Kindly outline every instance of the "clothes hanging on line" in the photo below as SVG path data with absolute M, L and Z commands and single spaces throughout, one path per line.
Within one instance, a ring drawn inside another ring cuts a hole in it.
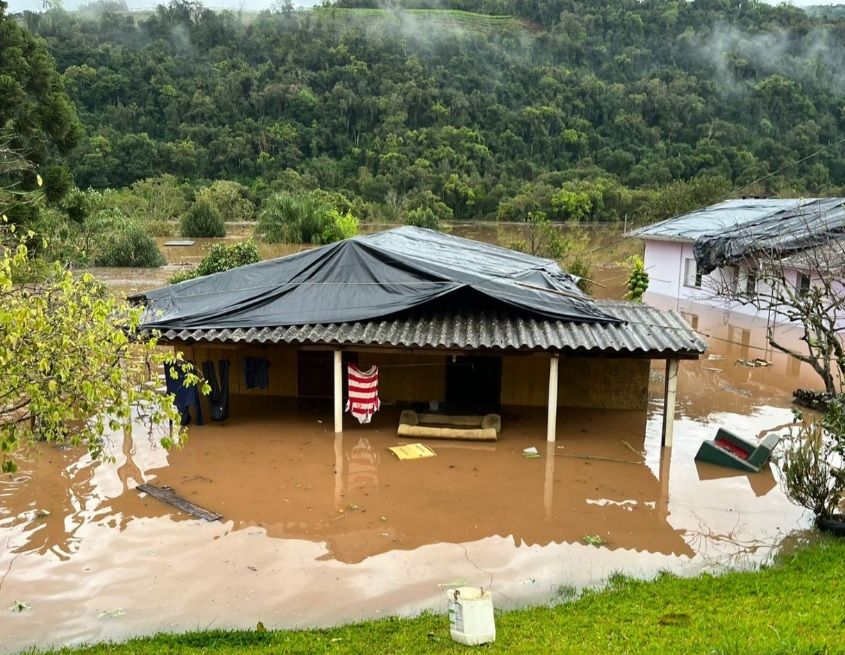
M 164 363 L 166 391 L 174 396 L 174 403 L 181 416 L 181 425 L 185 426 L 191 423 L 190 407 L 193 407 L 196 418 L 196 425 L 204 425 L 202 410 L 199 398 L 199 390 L 197 385 L 185 386 L 185 373 L 181 365 L 174 365 L 170 363 Z
M 263 358 L 246 357 L 242 359 L 244 385 L 246 389 L 262 389 L 269 387 L 269 374 L 270 362 Z
M 353 364 L 348 364 L 348 400 L 345 409 L 362 424 L 370 422 L 373 414 L 380 408 L 380 402 L 378 394 L 378 382 L 379 376 L 377 367 L 373 366 L 366 371 L 361 371 Z
M 211 389 L 208 399 L 210 410 L 210 418 L 214 421 L 223 421 L 227 419 L 229 415 L 229 359 L 222 359 L 218 361 L 219 379 L 213 362 L 207 360 L 202 363 L 203 374 Z

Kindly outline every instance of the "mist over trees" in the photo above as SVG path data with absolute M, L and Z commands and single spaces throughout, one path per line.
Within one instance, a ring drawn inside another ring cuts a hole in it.
M 119 3 L 92 5 L 84 12 L 23 13 L 18 21 L 45 42 L 86 132 L 68 158 L 78 188 L 123 187 L 169 174 L 193 190 L 221 179 L 241 183 L 256 210 L 275 193 L 302 194 L 319 189 L 341 193 L 360 219 L 424 221 L 489 218 L 525 221 L 532 212 L 543 212 L 552 220 L 656 219 L 739 190 L 745 195 L 816 195 L 842 193 L 845 182 L 845 134 L 845 20 L 833 14 L 808 15 L 797 8 L 737 0 L 593 0 L 460 0 L 404 3 L 402 8 L 364 0 L 341 0 L 336 5 L 301 12 L 279 4 L 279 11 L 254 14 L 208 10 L 199 3 L 175 0 L 146 14 L 122 11 Z M 823 152 L 796 167 L 789 164 L 825 148 Z

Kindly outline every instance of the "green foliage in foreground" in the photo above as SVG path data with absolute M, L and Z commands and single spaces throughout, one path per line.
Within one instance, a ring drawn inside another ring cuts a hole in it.
M 35 234 L 19 235 L 4 222 L 0 222 L 0 362 L 4 371 L 0 378 L 0 471 L 15 472 L 14 452 L 22 445 L 41 439 L 58 444 L 85 445 L 93 458 L 110 456 L 108 434 L 132 428 L 140 410 L 147 418 L 151 437 L 154 428 L 159 431 L 161 444 L 168 447 L 182 441 L 184 430 L 164 427 L 179 418 L 171 397 L 157 393 L 154 372 L 166 361 L 176 364 L 181 357 L 159 351 L 156 341 L 140 333 L 142 310 L 119 302 L 88 274 L 76 276 L 57 263 L 41 270 L 31 261 L 29 244 L 35 240 Z M 197 384 L 200 380 L 185 366 L 186 383 Z
M 252 240 L 229 245 L 222 243 L 213 244 L 207 256 L 194 268 L 181 272 L 170 279 L 168 283 L 172 284 L 232 269 L 237 267 L 259 262 L 261 258 L 257 245 Z
M 540 607 L 498 614 L 496 643 L 479 650 L 494 653 L 744 653 L 841 653 L 845 647 L 845 540 L 824 539 L 780 559 L 777 565 L 759 572 L 743 572 L 686 579 L 665 575 L 650 583 L 622 577 L 613 577 L 606 590 L 586 592 L 579 600 L 554 607 Z M 120 644 L 61 650 L 68 655 L 144 655 L 148 653 L 467 653 L 467 648 L 450 641 L 445 615 L 424 615 L 417 618 L 373 621 L 325 630 L 254 632 L 203 632 L 172 636 L 161 635 Z

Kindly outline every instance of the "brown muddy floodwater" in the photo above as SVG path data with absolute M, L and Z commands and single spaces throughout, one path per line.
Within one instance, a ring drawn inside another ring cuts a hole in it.
M 268 627 L 316 626 L 381 616 L 445 610 L 444 588 L 459 581 L 492 589 L 497 608 L 561 601 L 575 588 L 599 584 L 615 571 L 647 578 L 665 569 L 683 575 L 757 566 L 799 537 L 810 518 L 784 498 L 773 466 L 754 476 L 693 462 L 699 444 L 722 426 L 754 438 L 791 422 L 790 393 L 797 386 L 817 386 L 811 372 L 766 349 L 763 325 L 699 307 L 677 307 L 708 339 L 712 348 L 699 362 L 682 362 L 674 448 L 660 448 L 663 367 L 653 367 L 649 406 L 645 411 L 560 410 L 557 444 L 545 444 L 545 412 L 504 407 L 502 433 L 497 444 L 428 441 L 436 458 L 400 462 L 386 449 L 401 442 L 395 435 L 399 407 L 384 407 L 367 427 L 346 420 L 342 436 L 332 434 L 330 408 L 254 397 L 233 403 L 231 419 L 221 425 L 191 426 L 186 447 L 169 453 L 154 444 L 140 423 L 131 435 L 112 434 L 113 463 L 94 463 L 78 450 L 39 446 L 21 454 L 19 473 L 0 477 L 0 651 L 204 628 L 251 628 L 260 620 Z M 218 523 L 194 519 L 133 489 L 142 481 L 171 486 L 191 501 L 224 515 Z M 156 286 L 153 278 L 135 278 L 126 270 L 102 276 L 122 292 Z M 621 269 L 599 266 L 597 295 L 615 295 Z M 759 357 L 773 362 L 769 368 L 747 368 L 735 362 Z M 536 445 L 542 457 L 526 460 L 521 450 Z M 16 614 L 9 609 L 18 600 L 32 608 Z M 648 298 L 653 304 L 674 306 L 668 299 Z

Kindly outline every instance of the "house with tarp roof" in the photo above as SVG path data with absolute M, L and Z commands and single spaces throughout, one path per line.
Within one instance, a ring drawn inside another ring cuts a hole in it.
M 642 239 L 645 244 L 644 264 L 649 276 L 649 293 L 666 298 L 728 307 L 733 311 L 752 316 L 758 312 L 754 305 L 728 301 L 727 296 L 751 296 L 759 290 L 758 265 L 761 257 L 774 257 L 783 263 L 783 279 L 797 290 L 808 289 L 818 275 L 818 258 L 805 257 L 809 251 L 817 252 L 833 243 L 842 244 L 845 237 L 845 198 L 752 199 L 732 199 L 633 230 L 625 236 Z
M 545 407 L 547 439 L 555 440 L 558 408 L 646 409 L 651 360 L 666 362 L 664 441 L 671 446 L 678 362 L 698 358 L 707 346 L 677 313 L 628 302 L 593 301 L 554 261 L 426 229 L 399 227 L 161 288 L 132 298 L 146 307 L 143 329 L 159 334 L 161 342 L 175 347 L 196 363 L 226 360 L 229 389 L 233 395 L 260 395 L 324 401 L 331 406 L 335 432 L 343 432 L 347 394 L 346 363 L 363 370 L 378 366 L 380 402 L 401 407 L 419 404 L 459 413 L 497 411 L 502 407 Z M 249 366 L 261 361 L 264 380 L 258 390 L 250 384 Z

